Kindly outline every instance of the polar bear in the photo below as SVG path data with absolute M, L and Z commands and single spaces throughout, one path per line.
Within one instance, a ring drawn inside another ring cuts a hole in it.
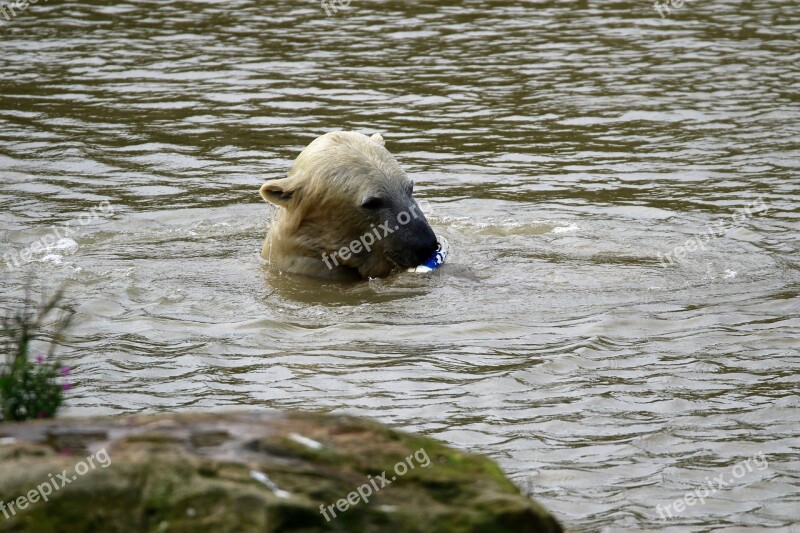
M 437 238 L 412 195 L 413 183 L 386 148 L 382 137 L 378 133 L 371 137 L 355 132 L 337 131 L 320 136 L 308 145 L 297 157 L 286 178 L 265 182 L 260 189 L 261 198 L 279 207 L 264 243 L 261 254 L 273 267 L 286 272 L 338 280 L 384 277 L 399 269 L 413 267 L 425 261 L 437 250 Z

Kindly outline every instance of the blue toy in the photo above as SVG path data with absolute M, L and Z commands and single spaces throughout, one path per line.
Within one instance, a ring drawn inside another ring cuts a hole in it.
M 408 269 L 408 272 L 426 273 L 438 268 L 444 263 L 448 253 L 449 247 L 448 243 L 443 237 L 439 236 L 437 240 L 438 245 L 437 249 L 429 259 L 418 266 Z

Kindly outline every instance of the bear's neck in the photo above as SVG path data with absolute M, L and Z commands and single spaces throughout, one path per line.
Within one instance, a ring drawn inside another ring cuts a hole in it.
M 357 270 L 343 265 L 337 265 L 329 259 L 327 265 L 319 251 L 308 244 L 283 231 L 280 221 L 276 221 L 270 229 L 263 245 L 261 255 L 272 267 L 284 272 L 340 281 L 355 280 L 363 279 Z

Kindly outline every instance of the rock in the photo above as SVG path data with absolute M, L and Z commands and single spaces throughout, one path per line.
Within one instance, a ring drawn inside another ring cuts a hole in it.
M 261 411 L 206 414 L 196 413 L 79 419 L 62 419 L 0 425 L 0 531 L 77 532 L 151 531 L 156 532 L 311 531 L 558 532 L 562 528 L 546 510 L 521 494 L 490 459 L 453 450 L 429 438 L 403 433 L 364 419 L 318 414 Z

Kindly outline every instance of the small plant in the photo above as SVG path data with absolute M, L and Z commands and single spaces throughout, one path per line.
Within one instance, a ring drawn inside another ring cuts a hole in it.
M 70 383 L 58 381 L 69 374 L 69 369 L 54 358 L 55 349 L 71 320 L 71 315 L 63 314 L 53 324 L 50 335 L 48 355 L 37 355 L 32 362 L 29 353 L 32 341 L 45 338 L 49 335 L 44 328 L 46 319 L 57 310 L 63 293 L 60 289 L 50 300 L 44 302 L 38 310 L 33 306 L 28 292 L 21 310 L 10 313 L 2 319 L 1 329 L 3 340 L 3 355 L 4 361 L 0 362 L 0 421 L 20 421 L 35 418 L 53 418 L 63 402 L 63 392 L 71 387 Z

